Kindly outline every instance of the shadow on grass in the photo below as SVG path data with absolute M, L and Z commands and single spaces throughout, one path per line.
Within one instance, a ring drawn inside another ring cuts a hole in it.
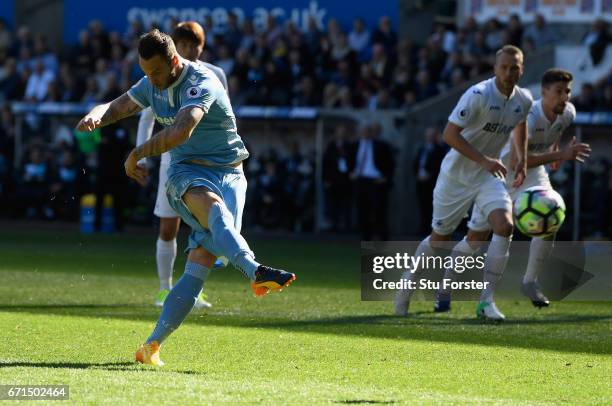
M 50 368 L 69 369 L 92 370 L 123 371 L 144 371 L 160 373 L 176 373 L 192 375 L 204 373 L 188 370 L 170 370 L 166 369 L 162 370 L 159 369 L 141 365 L 134 362 L 119 362 L 97 363 L 73 362 L 42 362 L 20 361 L 12 361 L 10 362 L 0 361 L 0 369 L 7 368 L 25 367 L 26 368 Z
M 485 323 L 472 317 L 455 317 L 450 314 L 436 314 L 432 312 L 423 311 L 413 313 L 408 317 L 399 317 L 386 314 L 358 315 L 318 318 L 297 318 L 293 319 L 268 317 L 264 314 L 248 314 L 196 313 L 186 320 L 186 324 L 206 326 L 279 329 L 293 332 L 383 338 L 398 340 L 419 340 L 446 343 L 459 343 L 485 345 L 498 347 L 539 349 L 577 353 L 612 354 L 612 340 L 607 332 L 612 321 L 612 314 L 590 314 L 556 313 L 536 318 L 532 316 L 510 319 L 502 323 Z M 46 314 L 145 321 L 150 321 L 152 328 L 160 311 L 148 306 L 89 304 L 41 305 L 29 304 L 25 305 L 0 305 L 0 311 L 19 313 Z M 588 330 L 586 326 L 595 327 L 596 331 Z

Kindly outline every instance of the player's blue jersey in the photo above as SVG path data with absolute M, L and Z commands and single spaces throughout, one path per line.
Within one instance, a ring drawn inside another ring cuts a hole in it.
M 164 126 L 172 125 L 179 110 L 191 106 L 197 106 L 204 110 L 205 116 L 195 128 L 189 140 L 171 150 L 171 163 L 188 162 L 195 161 L 213 166 L 234 164 L 247 158 L 249 154 L 241 138 L 237 132 L 236 121 L 227 92 L 215 74 L 203 64 L 194 63 L 182 58 L 184 68 L 180 76 L 169 88 L 162 90 L 155 88 L 145 76 L 130 89 L 127 93 L 130 98 L 142 108 L 151 107 L 157 121 Z

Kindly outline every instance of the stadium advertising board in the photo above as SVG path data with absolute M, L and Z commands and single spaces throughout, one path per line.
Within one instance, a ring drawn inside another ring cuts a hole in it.
M 371 28 L 376 25 L 380 16 L 389 15 L 396 26 L 398 2 L 394 0 L 384 0 L 373 3 L 369 2 L 362 2 L 322 0 L 299 0 L 291 2 L 280 0 L 262 0 L 255 2 L 247 0 L 211 0 L 204 3 L 191 0 L 176 0 L 170 4 L 165 0 L 132 0 L 128 1 L 112 0 L 95 3 L 72 0 L 65 0 L 65 21 L 69 21 L 64 30 L 64 39 L 72 41 L 78 37 L 78 32 L 86 26 L 87 22 L 96 19 L 102 21 L 108 30 L 125 31 L 130 21 L 139 20 L 146 28 L 156 21 L 163 29 L 174 18 L 181 20 L 191 20 L 202 21 L 210 15 L 214 24 L 213 31 L 217 30 L 222 31 L 227 22 L 229 12 L 233 11 L 239 19 L 252 18 L 256 29 L 264 26 L 269 15 L 275 15 L 280 21 L 293 20 L 299 28 L 305 28 L 310 17 L 313 17 L 319 26 L 323 27 L 330 18 L 335 18 L 344 28 L 349 29 L 354 18 L 362 17 Z
M 608 0 L 468 0 L 464 2 L 464 11 L 466 16 L 473 16 L 480 22 L 496 17 L 506 18 L 513 14 L 517 14 L 525 21 L 531 21 L 536 14 L 541 14 L 550 22 L 588 23 L 597 18 L 603 18 L 608 21 L 612 21 L 612 1 Z
M 0 1 L 0 17 L 11 25 L 13 25 L 12 24 L 14 20 L 14 2 L 12 1 Z

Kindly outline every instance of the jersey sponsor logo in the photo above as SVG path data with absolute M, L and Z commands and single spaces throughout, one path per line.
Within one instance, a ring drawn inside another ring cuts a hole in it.
M 174 124 L 175 118 L 173 117 L 165 117 L 155 116 L 156 120 L 161 124 L 165 126 L 169 126 Z
M 154 97 L 157 99 L 164 101 L 166 101 L 166 99 L 163 95 L 156 93 L 155 92 Z
M 482 92 L 479 90 L 473 90 L 473 93 L 476 94 L 482 95 Z
M 512 131 L 513 127 L 508 125 L 504 125 L 503 123 L 486 123 L 484 127 L 483 126 L 483 131 L 489 132 L 497 134 L 502 134 L 507 135 Z
M 489 111 L 493 111 L 496 110 L 498 111 L 502 109 L 498 106 L 493 105 L 495 106 L 490 106 Z
M 537 128 L 536 127 L 535 132 L 543 132 L 547 130 L 544 128 Z

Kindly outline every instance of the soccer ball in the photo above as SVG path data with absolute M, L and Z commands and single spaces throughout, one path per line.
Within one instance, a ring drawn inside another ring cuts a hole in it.
M 539 186 L 535 186 L 527 189 L 518 196 L 514 203 L 514 220 L 516 226 L 520 232 L 530 237 L 545 237 L 553 234 L 557 232 L 561 226 L 565 218 L 565 213 L 566 207 L 563 199 L 556 191 Z

